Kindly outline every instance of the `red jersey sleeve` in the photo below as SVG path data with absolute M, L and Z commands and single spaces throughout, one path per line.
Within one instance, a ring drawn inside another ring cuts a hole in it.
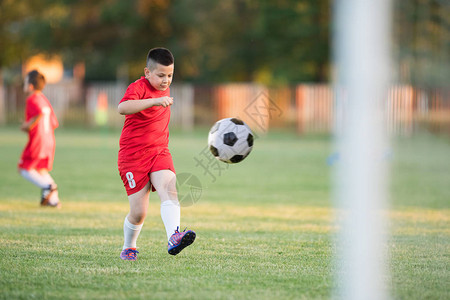
M 144 99 L 145 89 L 143 86 L 142 88 L 138 81 L 135 82 L 129 85 L 123 97 L 119 103 L 130 100 L 137 100 Z
M 42 107 L 41 106 L 39 102 L 37 97 L 35 95 L 31 95 L 26 102 L 26 108 L 25 117 L 26 121 L 28 121 L 32 118 L 40 114 L 41 114 Z

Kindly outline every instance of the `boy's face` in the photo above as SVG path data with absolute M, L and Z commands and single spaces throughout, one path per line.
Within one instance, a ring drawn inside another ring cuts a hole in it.
M 156 63 L 156 65 L 155 69 L 151 70 L 147 66 L 144 70 L 145 74 L 145 77 L 155 89 L 162 91 L 166 90 L 170 85 L 171 84 L 174 70 L 174 65 L 172 64 L 168 66 L 166 66 Z
M 33 91 L 34 89 L 33 90 L 33 85 L 29 83 L 28 74 L 26 77 L 25 75 L 24 81 L 24 85 L 23 90 L 25 93 L 29 93 Z

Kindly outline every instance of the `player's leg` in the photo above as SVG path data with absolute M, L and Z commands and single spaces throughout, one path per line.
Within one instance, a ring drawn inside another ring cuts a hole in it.
M 161 202 L 161 217 L 165 226 L 166 230 L 167 238 L 169 240 L 172 234 L 179 228 L 180 224 L 180 205 L 178 199 L 176 187 L 176 177 L 175 173 L 170 170 L 161 170 L 150 173 L 150 179 L 153 186 L 156 190 L 160 198 Z
M 49 175 L 47 170 L 42 169 L 28 168 L 29 169 L 19 167 L 19 172 L 24 178 L 40 188 L 41 188 L 41 205 L 46 206 L 51 206 L 60 207 L 56 189 L 56 185 L 54 182 L 53 178 Z M 33 161 L 34 165 L 39 165 L 40 161 Z M 50 201 L 51 197 L 53 199 Z
M 120 257 L 125 260 L 136 260 L 136 254 L 138 253 L 136 250 L 136 243 L 144 222 L 145 218 L 147 214 L 149 203 L 150 183 L 148 182 L 141 190 L 135 193 L 128 196 L 130 206 L 130 210 L 129 214 L 125 218 L 123 227 L 124 233 L 124 242 L 122 252 Z
M 54 180 L 49 173 L 47 169 L 38 169 L 37 171 L 41 177 L 45 179 L 48 183 L 49 181 L 51 185 L 56 187 L 56 184 Z
M 165 226 L 168 239 L 168 250 L 169 254 L 175 255 L 179 253 L 180 251 L 194 242 L 196 235 L 192 230 L 181 232 L 179 232 L 180 220 L 180 205 L 178 199 L 176 187 L 176 176 L 174 172 L 170 170 L 160 170 L 151 173 L 150 176 L 151 182 L 158 194 L 161 200 L 161 217 Z
M 130 211 L 127 217 L 128 221 L 129 221 L 133 224 L 138 225 L 142 225 L 146 217 L 149 205 L 150 183 L 149 181 L 141 190 L 135 193 L 128 196 L 130 207 Z
M 35 169 L 28 169 L 30 170 L 19 168 L 19 172 L 21 175 L 23 177 L 30 182 L 35 185 L 42 189 L 48 188 L 51 186 L 52 182 L 45 178 Z

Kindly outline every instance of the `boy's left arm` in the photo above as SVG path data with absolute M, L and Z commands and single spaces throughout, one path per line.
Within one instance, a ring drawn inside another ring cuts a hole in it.
M 134 100 L 128 100 L 120 102 L 118 106 L 118 112 L 123 115 L 127 115 L 136 113 L 148 108 L 155 106 L 167 107 L 173 104 L 173 97 L 164 96 L 159 98 L 154 98 Z

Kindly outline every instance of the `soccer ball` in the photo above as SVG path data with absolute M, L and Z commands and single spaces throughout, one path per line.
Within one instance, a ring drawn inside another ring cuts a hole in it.
M 241 120 L 236 118 L 227 118 L 220 120 L 213 125 L 209 133 L 208 140 L 208 145 L 211 152 L 215 158 L 223 162 L 230 163 L 236 163 L 240 162 L 246 158 L 252 150 L 254 137 L 250 128 Z

